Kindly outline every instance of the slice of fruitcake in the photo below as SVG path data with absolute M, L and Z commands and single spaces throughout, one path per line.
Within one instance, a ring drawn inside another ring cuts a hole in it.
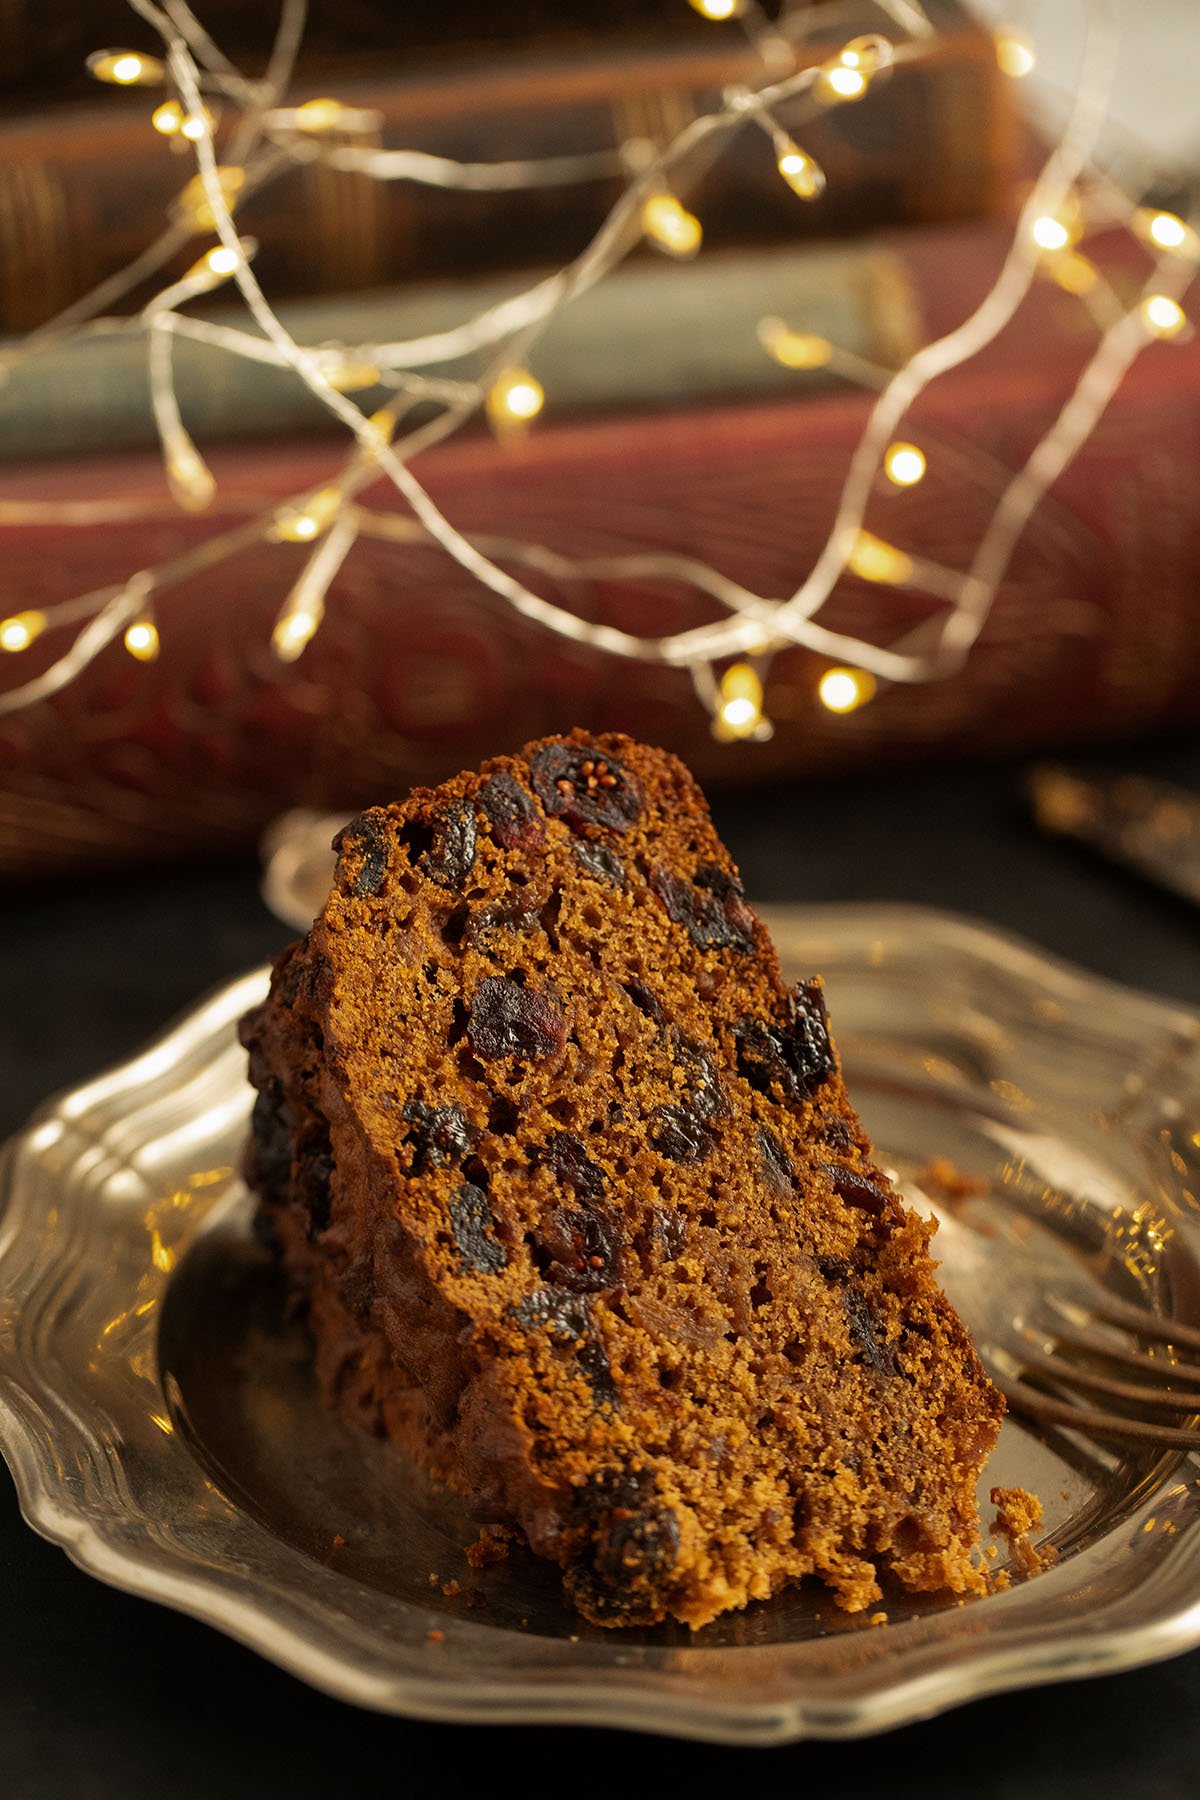
M 268 999 L 243 1022 L 257 1098 L 247 1172 L 296 1289 L 308 1305 L 322 1386 L 344 1415 L 401 1441 L 441 1477 L 476 1494 L 563 1570 L 568 1594 L 589 1620 L 614 1626 L 675 1618 L 694 1626 L 814 1574 L 852 1611 L 878 1600 L 884 1572 L 911 1590 L 983 1591 L 974 1485 L 1004 1411 L 958 1318 L 935 1284 L 926 1225 L 892 1193 L 845 1093 L 817 979 L 790 989 L 689 773 L 671 756 L 623 738 L 573 732 L 363 815 L 339 835 L 336 885 L 311 933 L 278 960 Z

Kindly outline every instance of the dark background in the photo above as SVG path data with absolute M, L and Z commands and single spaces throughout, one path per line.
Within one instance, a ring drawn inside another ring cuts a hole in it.
M 142 1797 L 363 1796 L 381 1785 L 402 1794 L 484 1791 L 498 1777 L 565 1800 L 603 1788 L 746 1789 L 758 1794 L 866 1796 L 971 1795 L 1017 1800 L 1195 1795 L 1200 1788 L 1200 1651 L 1142 1671 L 982 1702 L 872 1741 L 739 1751 L 591 1731 L 433 1726 L 368 1715 L 315 1693 L 205 1626 L 100 1586 L 23 1526 L 8 1477 L 0 1473 L 0 1795 L 16 1800 L 135 1800 Z M 991 920 L 1100 973 L 1200 1006 L 1200 913 L 1079 851 L 1038 837 L 1028 815 L 1021 769 L 990 766 L 717 797 L 714 811 L 754 897 L 762 901 L 891 899 L 945 906 Z M 280 948 L 289 935 L 258 902 L 256 868 L 239 864 L 11 892 L 1 905 L 0 1124 L 12 1130 L 45 1095 L 126 1056 L 204 991 Z M 1200 747 L 1166 746 L 1115 755 L 1108 765 L 1200 788 Z

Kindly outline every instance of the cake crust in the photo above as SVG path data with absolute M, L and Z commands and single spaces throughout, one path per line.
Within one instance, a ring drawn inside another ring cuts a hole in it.
M 336 884 L 310 935 L 278 959 L 268 999 L 242 1022 L 257 1096 L 247 1168 L 263 1221 L 310 1316 L 320 1387 L 347 1419 L 396 1440 L 440 1478 L 475 1494 L 563 1571 L 568 1595 L 587 1618 L 604 1625 L 707 1620 L 815 1574 L 853 1611 L 879 1600 L 883 1575 L 914 1591 L 984 1592 L 974 1482 L 997 1434 L 1004 1405 L 935 1279 L 927 1225 L 893 1194 L 846 1095 L 818 980 L 789 989 L 694 781 L 674 758 L 621 736 L 573 732 L 363 815 L 339 835 Z

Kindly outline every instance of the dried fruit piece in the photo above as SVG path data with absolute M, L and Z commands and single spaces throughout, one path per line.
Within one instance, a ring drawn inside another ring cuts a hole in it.
M 388 841 L 377 815 L 369 812 L 360 816 L 342 829 L 333 840 L 333 847 L 338 854 L 337 882 L 348 895 L 359 899 L 375 893 L 382 883 L 388 860 Z M 358 865 L 351 875 L 350 868 L 357 857 Z
M 619 1398 L 608 1356 L 603 1344 L 589 1337 L 583 1341 L 577 1353 L 578 1365 L 591 1390 L 598 1407 L 616 1410 Z
M 251 1117 L 251 1127 L 255 1166 L 253 1178 L 272 1202 L 280 1203 L 285 1199 L 291 1174 L 295 1121 L 281 1082 L 275 1076 L 265 1076 L 256 1096 Z
M 707 864 L 698 867 L 693 878 L 696 886 L 713 894 L 722 905 L 727 925 L 735 941 L 748 940 L 751 950 L 754 944 L 754 916 L 746 904 L 744 890 L 739 880 L 716 865 Z
M 474 1148 L 480 1137 L 479 1131 L 471 1125 L 462 1109 L 454 1105 L 432 1108 L 419 1100 L 406 1103 L 402 1117 L 414 1127 L 405 1137 L 413 1152 L 409 1173 L 414 1174 L 460 1161 Z
M 604 1171 L 588 1157 L 584 1144 L 576 1135 L 565 1132 L 551 1134 L 536 1155 L 538 1163 L 551 1171 L 557 1181 L 572 1188 L 580 1197 L 587 1199 L 600 1199 L 605 1192 L 606 1182 Z
M 820 1132 L 821 1140 L 833 1148 L 848 1149 L 853 1148 L 854 1140 L 849 1129 L 843 1120 L 837 1117 L 832 1117 L 825 1122 Z
M 649 1135 L 652 1145 L 662 1154 L 677 1162 L 694 1163 L 705 1159 L 715 1147 L 716 1139 L 702 1119 L 693 1108 L 685 1105 L 664 1105 L 655 1109 L 651 1117 Z
M 845 1286 L 842 1296 L 851 1339 L 867 1364 L 882 1376 L 895 1377 L 902 1374 L 890 1348 L 881 1338 L 878 1325 L 866 1296 L 856 1284 Z
M 681 1536 L 677 1516 L 657 1494 L 650 1473 L 616 1470 L 595 1479 L 581 1494 L 579 1503 L 593 1521 L 589 1563 L 569 1570 L 565 1585 L 590 1615 L 630 1625 L 657 1614 L 663 1590 L 679 1555 Z
M 653 993 L 640 982 L 628 982 L 624 984 L 625 991 L 635 1007 L 654 1023 L 661 1026 L 665 1021 L 665 1015 L 661 1004 Z
M 586 1300 L 565 1288 L 545 1286 L 536 1289 L 509 1309 L 512 1317 L 525 1330 L 547 1329 L 554 1341 L 567 1342 L 584 1337 L 590 1323 Z
M 505 900 L 483 908 L 469 916 L 465 923 L 464 935 L 473 944 L 481 944 L 490 936 L 502 931 L 524 936 L 538 928 L 540 922 L 537 913 L 519 900 Z
M 573 842 L 572 846 L 575 856 L 587 871 L 598 879 L 615 887 L 623 887 L 627 879 L 625 865 L 613 851 L 603 844 L 587 839 L 580 839 Z
M 614 1286 L 619 1280 L 618 1264 L 623 1240 L 620 1225 L 613 1214 L 601 1206 L 594 1205 L 578 1208 L 554 1207 L 535 1233 L 535 1243 L 545 1265 L 545 1272 L 551 1284 L 578 1293 L 591 1292 Z
M 723 1115 L 727 1109 L 726 1095 L 712 1058 L 708 1053 L 677 1034 L 674 1044 L 676 1065 L 684 1071 L 689 1090 L 685 1104 L 696 1117 L 705 1121 L 711 1121 Z
M 807 1098 L 834 1068 L 820 986 L 814 983 L 800 984 L 788 995 L 791 1017 L 784 1026 L 747 1018 L 739 1020 L 734 1030 L 739 1071 L 751 1086 L 768 1097 L 777 1088 L 781 1097 L 794 1101 Z
M 465 1183 L 451 1197 L 449 1203 L 449 1217 L 455 1244 L 465 1268 L 470 1271 L 482 1273 L 495 1273 L 507 1265 L 507 1251 L 494 1235 L 494 1226 L 487 1194 L 483 1189 L 471 1183 Z
M 435 813 L 432 824 L 432 844 L 422 858 L 422 866 L 431 880 L 442 886 L 457 890 L 464 887 L 475 863 L 477 848 L 477 830 L 473 807 L 465 801 L 454 801 Z
M 879 1215 L 884 1210 L 890 1197 L 887 1190 L 861 1172 L 841 1165 L 822 1164 L 819 1171 L 828 1177 L 836 1193 L 850 1206 Z
M 686 1222 L 681 1214 L 664 1210 L 655 1210 L 651 1220 L 651 1239 L 658 1246 L 663 1262 L 674 1261 L 682 1252 L 687 1233 Z
M 322 1121 L 311 1130 L 302 1143 L 297 1156 L 296 1179 L 297 1196 L 307 1213 L 306 1234 L 310 1241 L 327 1229 L 331 1221 L 333 1157 L 328 1130 Z
M 534 788 L 548 814 L 561 818 L 577 830 L 583 824 L 600 826 L 620 832 L 627 831 L 640 814 L 643 805 L 641 791 L 635 779 L 616 758 L 582 744 L 549 743 L 533 753 L 530 764 Z
M 748 927 L 749 916 L 739 900 L 724 901 L 659 864 L 651 870 L 650 884 L 672 920 L 684 926 L 693 943 L 700 948 L 733 948 L 745 954 L 754 950 L 754 939 Z M 743 914 L 747 924 L 738 922 Z
M 525 1059 L 536 1059 L 561 1054 L 566 1041 L 567 1023 L 562 1010 L 543 994 L 505 977 L 486 977 L 480 983 L 471 1001 L 468 1028 L 471 1045 L 476 1055 L 486 1061 L 509 1055 Z
M 502 771 L 488 778 L 480 790 L 479 803 L 488 821 L 492 837 L 505 849 L 531 848 L 542 843 L 545 837 L 544 822 L 531 796 L 509 772 Z
M 768 1188 L 780 1198 L 793 1194 L 795 1182 L 795 1173 L 785 1152 L 774 1134 L 765 1129 L 758 1129 L 757 1138 L 764 1177 Z

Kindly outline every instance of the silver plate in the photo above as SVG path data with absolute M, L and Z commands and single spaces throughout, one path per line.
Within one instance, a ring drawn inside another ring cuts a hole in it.
M 816 1587 L 720 1620 L 704 1631 L 596 1632 L 563 1607 L 555 1570 L 523 1555 L 476 1574 L 461 1553 L 478 1526 L 467 1505 L 436 1493 L 390 1449 L 345 1431 L 315 1399 L 303 1335 L 285 1317 L 277 1284 L 251 1241 L 247 1196 L 235 1172 L 250 1101 L 234 1022 L 265 988 L 261 970 L 218 992 L 137 1059 L 50 1104 L 7 1149 L 0 1191 L 0 1439 L 30 1523 L 98 1577 L 207 1620 L 322 1689 L 375 1708 L 441 1719 L 606 1724 L 744 1744 L 870 1733 L 1006 1688 L 1141 1664 L 1200 1643 L 1200 1469 L 1179 1455 L 1115 1455 L 1068 1435 L 1037 1435 L 1010 1418 L 981 1486 L 1021 1484 L 1040 1492 L 1057 1561 L 1040 1575 L 970 1604 L 892 1602 L 884 1629 L 838 1613 Z M 1169 1312 L 1200 1266 L 1200 1017 L 1069 969 L 1000 934 L 941 914 L 880 906 L 769 912 L 785 962 L 795 974 L 824 971 L 851 1086 L 881 1153 L 915 1195 L 915 1173 L 935 1152 L 987 1177 L 1000 1224 L 987 1279 L 1001 1284 L 1013 1217 L 1051 1219 L 1057 1248 L 1083 1277 Z M 970 1322 L 979 1297 L 950 1231 L 943 1278 Z

